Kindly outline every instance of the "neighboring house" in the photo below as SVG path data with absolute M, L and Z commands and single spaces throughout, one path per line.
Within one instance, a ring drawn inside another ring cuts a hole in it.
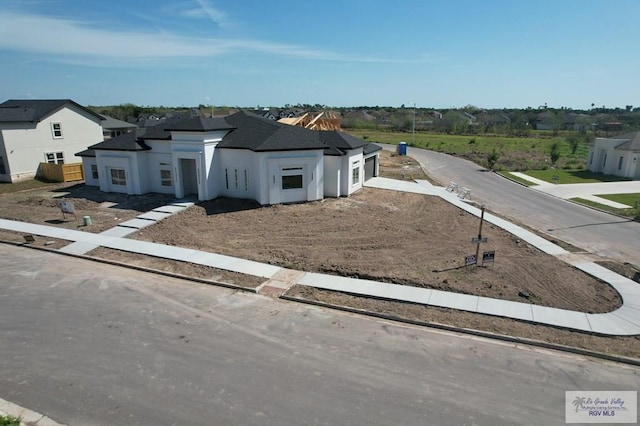
M 41 162 L 60 164 L 81 162 L 81 158 L 75 156 L 76 152 L 95 142 L 103 139 L 101 123 L 103 118 L 97 114 L 69 99 L 60 100 L 8 100 L 0 105 L 0 181 L 11 182 L 35 177 Z
M 317 131 L 283 124 L 249 112 L 241 111 L 223 118 L 197 118 L 167 121 L 149 129 L 143 134 L 131 132 L 89 147 L 78 155 L 82 157 L 86 184 L 100 187 L 101 191 L 140 194 L 153 192 L 174 194 L 179 199 L 193 194 L 200 200 L 208 200 L 222 196 L 253 199 L 264 205 L 318 200 L 327 197 L 347 196 L 361 188 L 365 180 L 378 174 L 378 146 L 337 131 Z
M 587 169 L 593 172 L 619 176 L 634 179 L 640 179 L 640 130 L 629 134 L 618 136 L 614 138 L 596 138 L 593 145 L 590 147 L 587 162 Z
M 102 124 L 103 134 L 103 138 L 106 139 L 112 138 L 135 130 L 138 126 L 134 124 L 111 117 L 106 115 L 101 115 L 104 119 L 101 124 Z

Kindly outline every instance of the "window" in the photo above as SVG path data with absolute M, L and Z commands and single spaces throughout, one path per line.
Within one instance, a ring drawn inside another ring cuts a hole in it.
M 1 155 L 0 158 L 0 174 L 6 174 L 5 164 L 4 161 L 4 159 Z
M 360 181 L 360 161 L 357 161 L 353 163 L 352 168 L 352 185 L 357 185 Z
M 234 169 L 235 173 L 235 189 L 238 190 L 238 169 Z
M 624 157 L 622 155 L 619 159 L 618 168 L 618 170 L 621 170 L 622 169 L 623 161 Z
M 93 165 L 92 163 L 91 168 L 91 170 L 92 178 L 96 180 L 100 179 L 99 178 L 97 165 Z
M 172 186 L 171 171 L 169 170 L 160 170 L 161 185 L 164 186 Z
M 126 177 L 125 170 L 123 169 L 117 169 L 113 168 L 110 170 L 111 174 L 111 183 L 114 185 L 125 186 L 127 185 L 126 181 Z
M 48 153 L 45 153 L 45 158 L 47 163 L 52 164 L 64 164 L 64 156 L 63 152 L 52 152 Z
M 246 168 L 244 171 L 244 190 L 247 191 L 248 191 L 248 174 Z
M 301 175 L 288 175 L 286 176 L 282 176 L 282 188 L 283 190 L 292 189 L 298 189 L 303 188 L 303 176 Z
M 62 130 L 61 127 L 61 123 L 57 122 L 52 122 L 51 124 L 52 134 L 54 139 L 58 139 L 63 138 Z
M 228 170 L 226 167 L 225 169 L 225 187 L 228 191 L 229 187 Z

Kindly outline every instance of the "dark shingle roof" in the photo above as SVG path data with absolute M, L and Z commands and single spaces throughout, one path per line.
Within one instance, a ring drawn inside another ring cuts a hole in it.
M 105 119 L 101 116 L 69 99 L 57 99 L 55 100 L 8 100 L 0 105 L 0 122 L 39 122 L 45 117 L 51 114 L 67 104 L 71 104 L 81 109 L 100 120 Z
M 366 142 L 345 133 L 334 131 L 320 131 L 321 140 L 330 148 L 324 153 L 328 155 L 343 155 L 345 151 L 362 147 L 366 144 Z
M 110 150 L 131 151 L 146 150 L 151 149 L 143 142 L 150 139 L 163 140 L 171 140 L 171 131 L 187 131 L 200 132 L 220 130 L 231 130 L 223 138 L 217 147 L 232 149 L 247 149 L 257 152 L 303 150 L 324 150 L 325 155 L 344 155 L 345 151 L 362 147 L 366 155 L 378 151 L 381 147 L 371 144 L 347 134 L 335 131 L 322 131 L 312 130 L 280 123 L 249 112 L 242 111 L 223 118 L 209 118 L 199 117 L 187 119 L 167 120 L 162 124 L 146 129 L 140 129 L 91 146 L 79 156 L 95 156 L 94 150 Z
M 101 150 L 124 151 L 142 151 L 152 149 L 139 137 L 144 130 L 137 130 L 135 131 L 129 132 L 88 147 L 88 150 Z
M 199 132 L 208 131 L 227 130 L 234 129 L 235 127 L 226 122 L 224 118 L 212 118 L 199 116 L 192 118 L 173 121 L 163 125 L 164 129 L 167 131 L 192 131 Z
M 219 146 L 220 148 L 247 149 L 258 152 L 271 151 L 325 149 L 329 148 L 320 139 L 319 132 L 276 122 L 246 111 L 241 111 L 225 118 L 227 122 L 236 128 L 225 136 Z

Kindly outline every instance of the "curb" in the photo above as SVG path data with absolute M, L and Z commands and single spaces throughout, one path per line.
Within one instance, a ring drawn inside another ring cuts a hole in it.
M 44 415 L 25 408 L 13 403 L 0 398 L 0 413 L 5 413 L 11 416 L 19 418 L 21 425 L 30 426 L 66 426 L 66 425 L 59 423 Z
M 426 327 L 491 339 L 561 351 L 640 367 L 640 359 L 618 356 L 540 341 L 498 334 L 437 323 L 431 323 L 422 321 L 407 319 L 390 315 L 363 310 L 290 296 L 282 294 L 279 299 L 328 308 L 341 311 L 383 319 L 396 322 Z M 41 247 L 29 246 L 28 244 L 0 241 L 6 244 L 24 247 L 47 252 L 60 254 L 81 259 L 98 262 L 165 276 L 238 290 L 258 294 L 257 288 L 251 288 L 243 287 L 232 284 L 201 279 L 125 263 L 81 255 L 66 253 Z
M 21 247 L 25 247 L 36 250 L 63 255 L 80 259 L 127 268 L 144 272 L 151 273 L 184 280 L 196 282 L 209 285 L 224 287 L 234 290 L 243 291 L 257 294 L 257 288 L 245 287 L 234 284 L 218 281 L 209 280 L 201 278 L 193 277 L 171 272 L 159 270 L 142 266 L 129 264 L 112 260 L 89 256 L 63 252 L 58 250 L 50 249 L 43 247 L 32 246 L 28 244 L 0 240 L 0 243 Z
M 513 343 L 537 347 L 575 354 L 640 367 L 640 359 L 621 356 L 613 355 L 567 346 L 530 339 L 498 334 L 484 331 L 458 327 L 455 326 L 409 319 L 343 306 L 328 303 L 290 296 L 285 295 L 280 296 L 280 299 L 316 306 L 332 309 L 355 314 L 368 316 L 381 319 L 402 323 L 469 335 L 479 337 Z

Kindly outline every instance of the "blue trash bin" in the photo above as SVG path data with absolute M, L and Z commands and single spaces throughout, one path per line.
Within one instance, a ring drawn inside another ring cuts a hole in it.
M 407 143 L 405 142 L 399 142 L 397 147 L 397 151 L 398 155 L 406 155 L 407 153 Z

